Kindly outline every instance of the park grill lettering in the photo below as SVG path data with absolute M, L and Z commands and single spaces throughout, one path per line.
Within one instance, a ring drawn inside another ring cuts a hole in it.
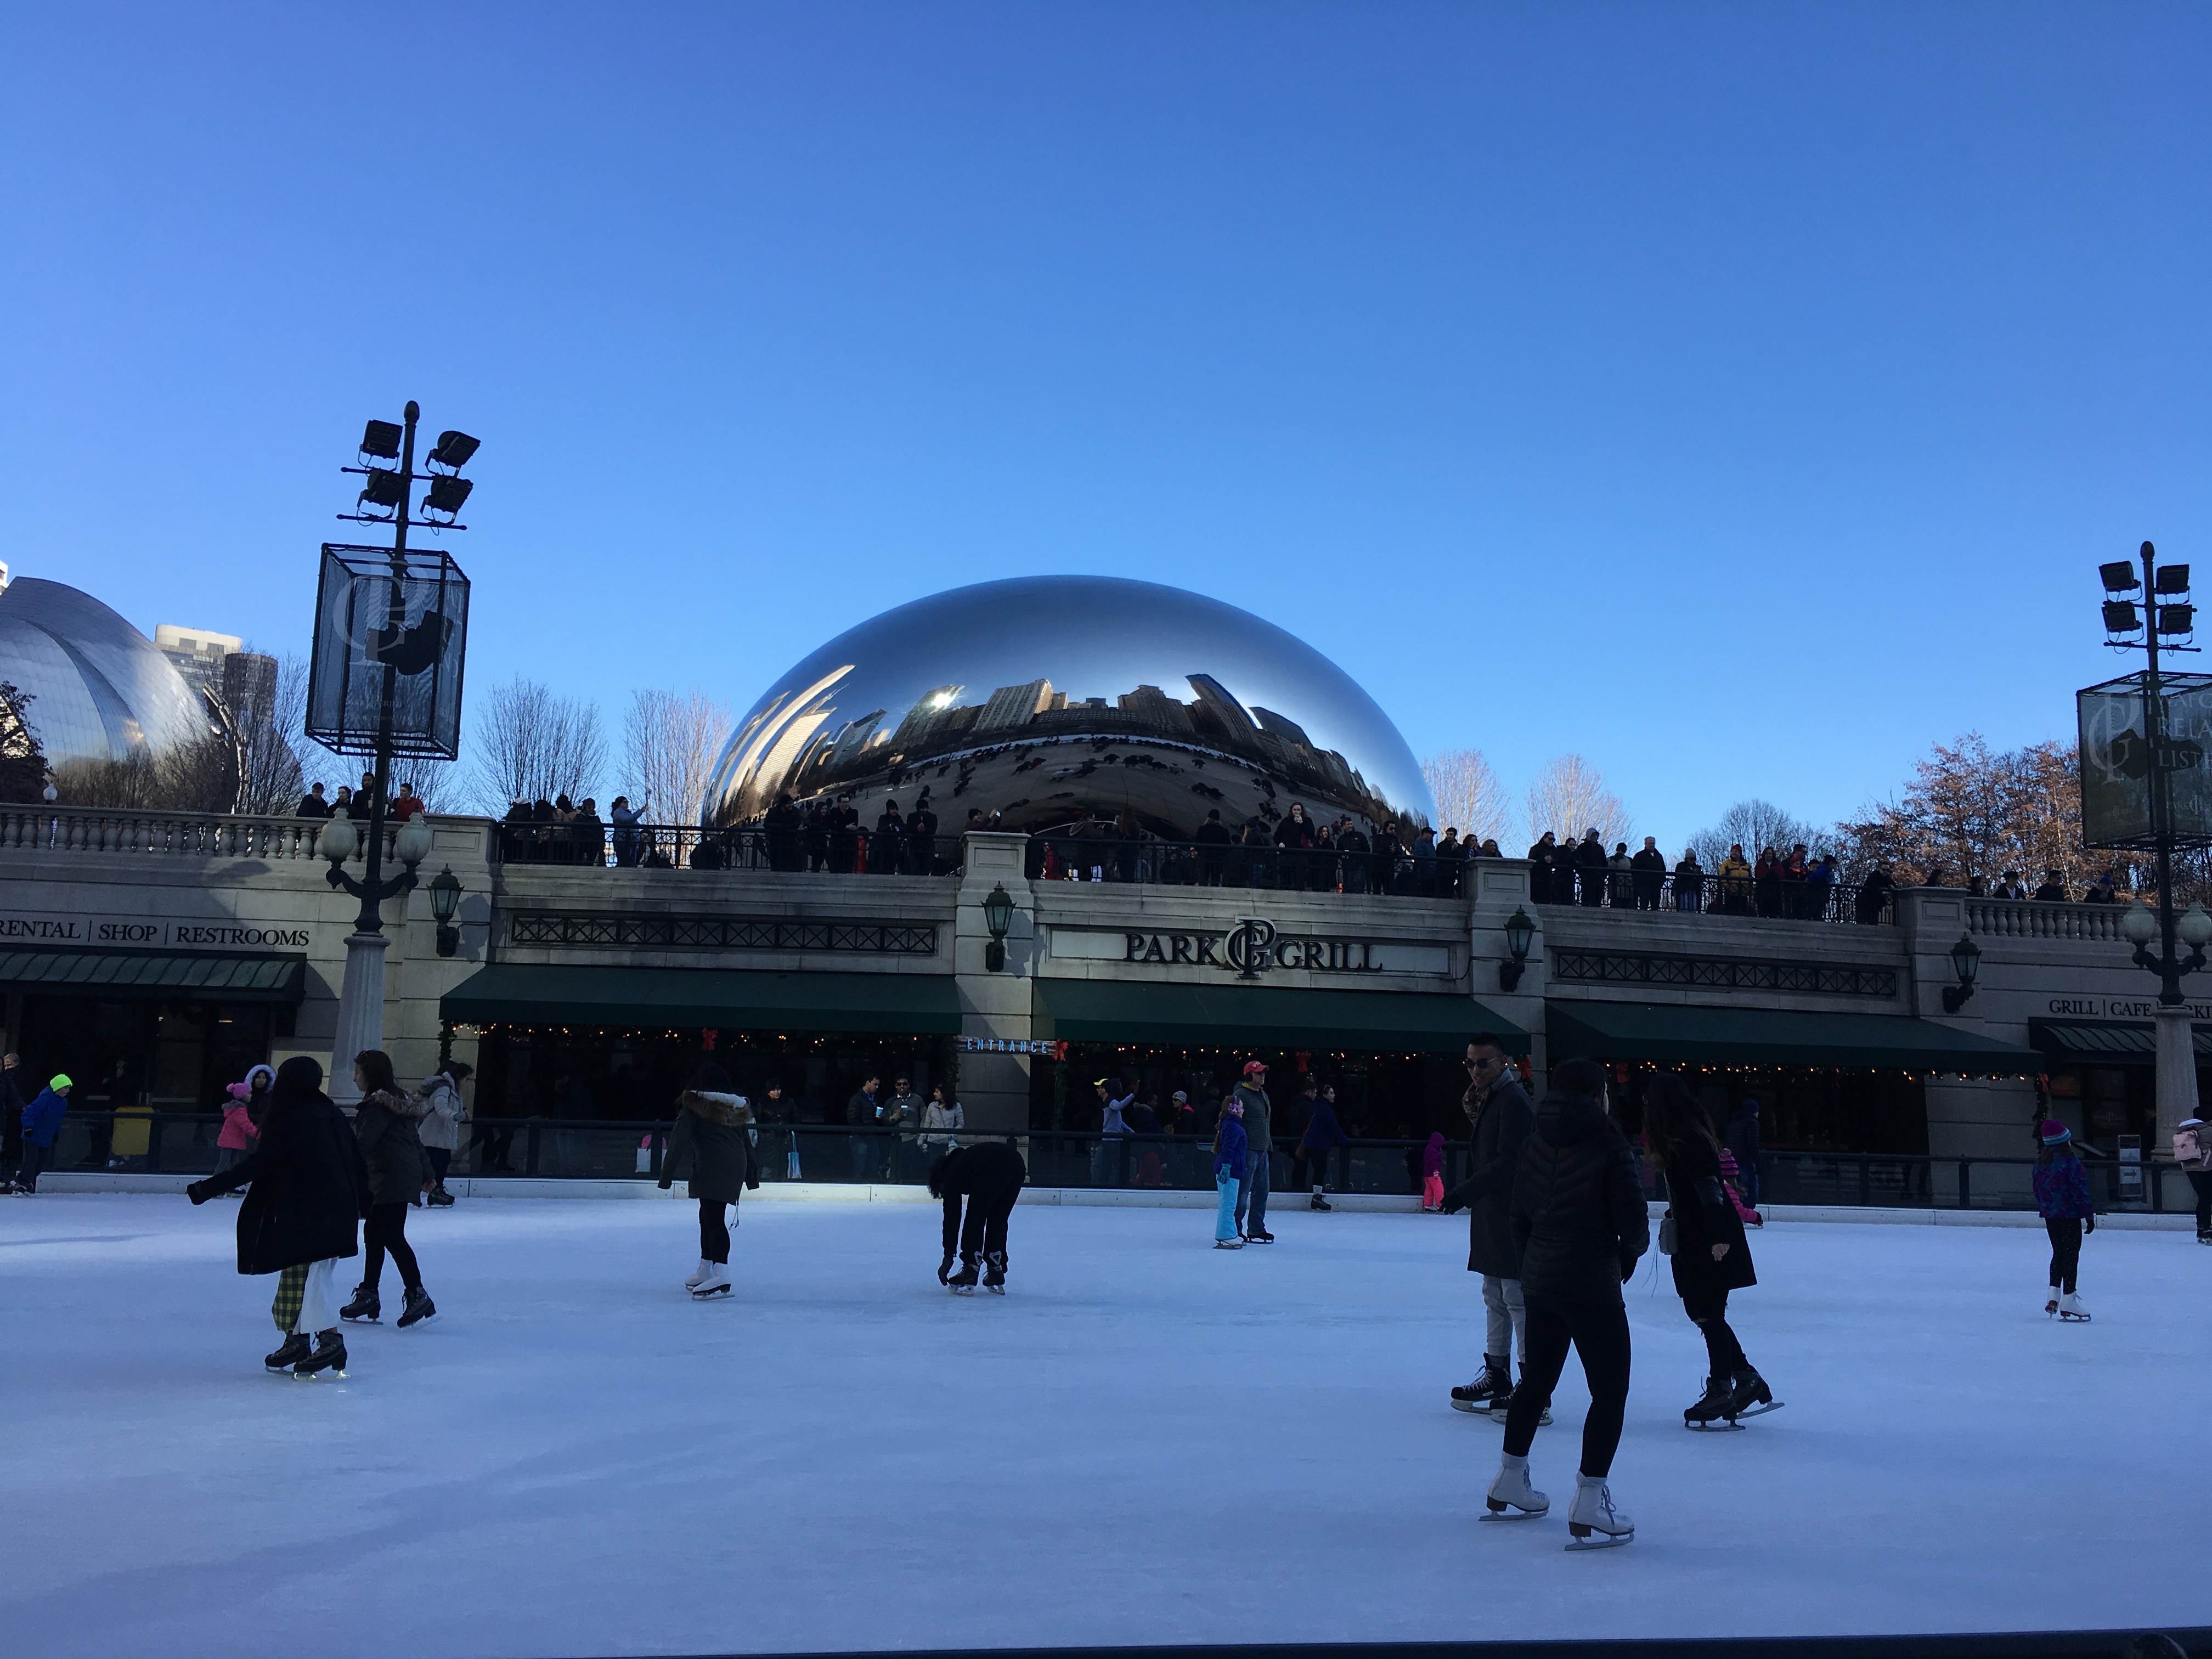
M 1133 963 L 1214 968 L 1254 978 L 1269 966 L 1317 972 L 1362 974 L 1386 971 L 1387 964 L 1377 957 L 1376 941 L 1339 937 L 1283 935 L 1265 921 L 1248 921 L 1229 933 L 1126 932 L 1124 961 Z

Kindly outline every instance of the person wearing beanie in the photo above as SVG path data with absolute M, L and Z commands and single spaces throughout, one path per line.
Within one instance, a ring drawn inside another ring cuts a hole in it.
M 1242 1121 L 1244 1108 L 1242 1099 L 1233 1095 L 1223 1103 L 1214 1133 L 1212 1163 L 1218 1198 L 1215 1246 L 1216 1249 L 1240 1249 L 1245 1242 L 1237 1231 L 1236 1216 L 1247 1164 L 1247 1135 Z
M 2095 1231 L 2094 1211 L 2086 1172 L 2072 1143 L 2071 1131 L 2057 1121 L 2046 1119 L 2039 1125 L 2040 1148 L 2033 1181 L 2039 1212 L 2045 1220 L 2051 1247 L 2048 1296 L 2045 1311 L 2065 1321 L 2086 1322 L 2091 1317 L 2075 1294 L 2079 1258 L 2084 1236 Z
M 938 1272 L 939 1279 L 957 1295 L 972 1295 L 977 1283 L 979 1258 L 982 1264 L 981 1287 L 1000 1296 L 1006 1293 L 1008 1221 L 1026 1179 L 1026 1164 L 1011 1145 L 999 1140 L 985 1140 L 941 1153 L 927 1171 L 928 1192 L 943 1202 L 943 1255 Z M 957 1249 L 962 1268 L 957 1275 L 952 1271 Z
M 22 1141 L 22 1156 L 13 1192 L 20 1195 L 35 1195 L 37 1177 L 51 1160 L 52 1144 L 64 1115 L 74 1081 L 65 1074 L 55 1074 L 46 1089 L 23 1108 L 20 1119 Z
M 691 1085 L 678 1097 L 679 1109 L 664 1156 L 659 1186 L 666 1191 L 677 1178 L 687 1179 L 689 1196 L 697 1200 L 701 1259 L 684 1283 L 696 1301 L 730 1296 L 732 1285 L 726 1271 L 731 1246 L 726 1211 L 740 1203 L 744 1188 L 758 1186 L 751 1137 L 746 1133 L 754 1118 L 748 1099 L 732 1091 L 731 1080 L 720 1064 L 705 1060 L 694 1073 Z
M 253 1082 L 268 1068 L 255 1066 L 247 1079 L 227 1085 L 222 1109 L 222 1121 L 217 1141 L 217 1152 L 215 1171 L 219 1174 L 241 1161 L 258 1139 L 259 1131 L 252 1115 Z
M 2194 1113 L 2179 1125 L 2172 1139 L 2174 1160 L 2188 1176 L 2196 1194 L 2196 1227 L 2198 1243 L 2212 1246 L 2212 1126 Z
M 1464 1207 L 1471 1218 L 1468 1272 L 1478 1274 L 1486 1317 L 1482 1372 L 1472 1383 L 1451 1389 L 1450 1403 L 1455 1410 L 1496 1414 L 1509 1408 L 1512 1394 L 1511 1364 L 1516 1353 L 1524 1373 L 1528 1364 L 1526 1320 L 1521 1279 L 1521 1251 L 1515 1237 L 1510 1213 L 1521 1152 L 1535 1121 L 1534 1109 L 1498 1039 L 1486 1031 L 1470 1041 L 1462 1062 L 1469 1080 L 1461 1106 L 1470 1125 L 1468 1176 L 1441 1198 L 1441 1209 L 1449 1215 Z
M 338 1261 L 356 1255 L 359 1219 L 369 1179 L 351 1124 L 322 1091 L 323 1070 L 313 1058 L 295 1055 L 278 1068 L 256 1149 L 232 1167 L 189 1185 L 186 1194 L 196 1206 L 237 1187 L 251 1185 L 236 1221 L 238 1272 L 245 1275 L 278 1274 L 278 1285 L 270 1312 L 285 1341 L 264 1361 L 272 1372 L 290 1369 L 303 1380 L 325 1371 L 343 1378 L 348 1358 L 338 1318 L 334 1282 Z
M 1242 1106 L 1242 1127 L 1247 1146 L 1245 1168 L 1236 1201 L 1236 1218 L 1240 1232 L 1248 1242 L 1273 1243 L 1275 1237 L 1265 1228 L 1265 1214 L 1272 1182 L 1272 1105 L 1265 1087 L 1267 1066 L 1257 1060 L 1247 1062 L 1233 1097 Z

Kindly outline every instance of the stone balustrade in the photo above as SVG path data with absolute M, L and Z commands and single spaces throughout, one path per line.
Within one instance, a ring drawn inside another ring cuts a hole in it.
M 128 809 L 11 805 L 0 808 L 0 848 L 79 853 L 119 853 L 195 858 L 304 860 L 313 859 L 325 820 L 280 816 L 194 813 Z M 387 826 L 387 848 L 398 826 Z
M 2124 906 L 1968 897 L 1965 902 L 1966 924 L 1968 933 L 1999 937 L 2109 942 L 2121 939 L 2118 927 Z

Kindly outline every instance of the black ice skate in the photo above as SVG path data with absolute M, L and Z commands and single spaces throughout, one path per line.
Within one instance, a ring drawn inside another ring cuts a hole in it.
M 308 1380 L 325 1371 L 333 1378 L 343 1379 L 346 1376 L 347 1353 L 342 1334 L 333 1328 L 318 1334 L 314 1352 L 299 1358 L 294 1367 L 294 1376 Z
M 1732 1379 L 1710 1376 L 1705 1381 L 1704 1394 L 1699 1401 L 1683 1412 L 1686 1428 L 1704 1431 L 1722 1430 L 1735 1427 L 1731 1407 L 1735 1391 Z
M 1775 1400 L 1768 1386 L 1755 1369 L 1747 1366 L 1735 1373 L 1727 1416 L 1732 1423 L 1740 1419 L 1757 1416 L 1781 1408 L 1784 1403 Z
M 1275 1236 L 1262 1227 L 1254 1227 L 1249 1230 L 1245 1236 L 1248 1241 L 1252 1243 L 1270 1243 L 1276 1242 Z
M 264 1365 L 272 1373 L 283 1373 L 312 1353 L 312 1339 L 307 1333 L 295 1332 L 287 1335 L 282 1346 L 276 1351 L 264 1357 Z
M 1485 1372 L 1472 1383 L 1450 1389 L 1450 1403 L 1455 1409 L 1472 1413 L 1488 1413 L 1496 1401 L 1510 1399 L 1512 1384 L 1502 1367 L 1492 1363 L 1486 1355 Z
M 1330 1205 L 1320 1193 L 1316 1192 L 1310 1194 L 1309 1208 L 1316 1212 L 1331 1212 L 1334 1206 Z
M 963 1254 L 961 1269 L 947 1282 L 952 1294 L 963 1296 L 973 1296 L 979 1279 L 979 1272 L 976 1258 L 973 1254 Z
M 1489 1407 L 1489 1413 L 1493 1422 L 1502 1425 L 1505 1423 L 1511 1409 L 1513 1392 L 1510 1388 L 1505 1393 L 1493 1399 Z M 1538 1422 L 1538 1427 L 1550 1426 L 1553 1420 L 1552 1413 L 1547 1406 L 1540 1409 Z
M 1006 1256 L 1005 1251 L 988 1252 L 985 1257 L 986 1269 L 981 1279 L 982 1288 L 999 1295 L 1006 1295 Z
M 434 1318 L 437 1311 L 434 1304 L 425 1289 L 418 1286 L 404 1292 L 404 1310 L 397 1322 L 398 1328 L 403 1329 Z
M 363 1322 L 380 1322 L 380 1299 L 378 1290 L 364 1283 L 356 1286 L 353 1297 L 340 1311 L 340 1318 L 344 1321 Z

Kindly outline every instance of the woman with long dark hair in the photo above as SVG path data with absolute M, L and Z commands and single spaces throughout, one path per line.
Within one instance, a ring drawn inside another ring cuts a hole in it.
M 424 1288 L 416 1257 L 405 1237 L 406 1212 L 428 1178 L 429 1168 L 418 1129 L 429 1108 L 423 1097 L 405 1094 L 398 1086 L 391 1059 L 383 1050 L 371 1049 L 360 1052 L 354 1060 L 355 1080 L 363 1095 L 356 1109 L 354 1128 L 368 1176 L 364 1230 L 364 1278 L 341 1313 L 341 1318 L 374 1322 L 380 1318 L 380 1279 L 387 1251 L 401 1272 L 404 1306 L 397 1324 L 404 1329 L 434 1316 L 437 1310 Z
M 1740 1417 L 1777 1408 L 1769 1387 L 1747 1359 L 1726 1317 L 1729 1293 L 1757 1284 L 1742 1222 L 1723 1183 L 1720 1148 L 1709 1118 L 1678 1075 L 1662 1072 L 1645 1092 L 1643 1135 L 1646 1149 L 1662 1165 L 1666 1177 L 1673 1227 L 1673 1277 L 1686 1313 L 1705 1336 L 1710 1366 L 1702 1398 L 1684 1413 L 1686 1426 L 1706 1430 L 1719 1419 L 1734 1427 Z

